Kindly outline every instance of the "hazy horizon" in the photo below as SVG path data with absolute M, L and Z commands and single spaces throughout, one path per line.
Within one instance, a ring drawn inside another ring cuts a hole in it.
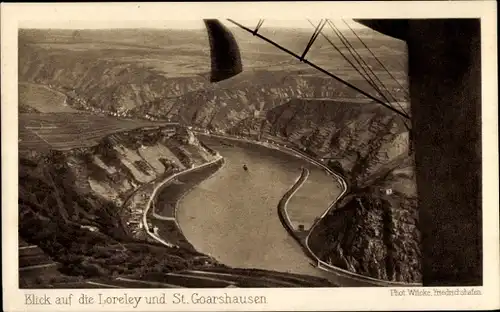
M 203 20 L 179 20 L 157 21 L 154 20 L 148 21 L 59 21 L 52 23 L 45 23 L 45 25 L 34 22 L 26 22 L 19 25 L 21 29 L 57 29 L 64 30 L 68 29 L 73 30 L 100 30 L 123 29 L 157 29 L 186 30 L 201 30 L 205 28 Z M 307 19 L 299 20 L 271 20 L 265 19 L 261 28 L 304 29 L 315 29 Z M 350 19 L 329 19 L 340 29 L 348 29 L 346 22 L 352 29 L 357 29 L 368 28 Z M 258 24 L 258 19 L 253 20 L 236 20 L 236 22 L 253 29 Z M 229 28 L 238 27 L 225 19 L 220 19 L 225 26 Z M 320 19 L 311 19 L 310 21 L 315 25 L 319 24 Z

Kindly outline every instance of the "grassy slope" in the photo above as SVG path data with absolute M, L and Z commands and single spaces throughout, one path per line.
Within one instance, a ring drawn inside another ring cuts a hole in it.
M 167 248 L 144 239 L 132 237 L 126 222 L 127 215 L 117 204 L 106 199 L 88 187 L 86 180 L 91 176 L 95 179 L 113 186 L 114 181 L 134 180 L 132 174 L 123 167 L 113 146 L 113 140 L 107 139 L 94 148 L 83 148 L 65 152 L 52 151 L 48 152 L 24 151 L 20 152 L 19 177 L 19 207 L 20 211 L 19 228 L 20 236 L 29 243 L 38 245 L 56 261 L 62 263 L 62 272 L 74 276 L 93 277 L 135 274 L 139 275 L 151 272 L 167 272 L 180 270 L 199 265 L 206 265 L 205 261 L 212 262 L 209 258 L 187 249 Z M 113 135 L 118 142 L 133 148 L 132 144 L 149 145 L 148 137 L 138 129 L 129 133 L 129 142 L 124 135 Z M 93 163 L 91 157 L 96 155 L 100 156 L 107 165 L 116 168 L 115 173 L 111 174 Z M 94 227 L 99 231 L 94 232 L 81 228 L 81 224 Z

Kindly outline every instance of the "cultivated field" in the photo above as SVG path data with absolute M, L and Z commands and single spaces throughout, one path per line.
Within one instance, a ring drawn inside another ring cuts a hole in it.
M 207 73 L 210 69 L 210 57 L 208 35 L 203 27 L 198 30 L 155 30 L 151 29 L 135 30 L 120 29 L 112 30 L 82 30 L 76 34 L 71 30 L 52 30 L 46 31 L 30 29 L 21 29 L 21 38 L 30 44 L 50 50 L 52 54 L 74 52 L 86 52 L 87 57 L 118 61 L 124 64 L 138 64 L 158 70 L 168 77 L 180 77 Z M 239 44 L 243 65 L 246 71 L 251 70 L 283 71 L 302 70 L 317 74 L 319 73 L 260 39 L 238 28 L 230 28 Z M 399 61 L 406 52 L 404 43 L 384 36 L 366 28 L 357 32 L 373 52 L 402 83 L 406 81 L 405 65 Z M 345 79 L 362 80 L 360 76 L 342 56 L 323 36 L 319 36 L 308 53 L 307 59 L 335 73 Z M 265 24 L 258 32 L 300 55 L 306 47 L 314 28 L 289 30 L 269 27 Z M 368 50 L 348 31 L 343 31 L 343 35 L 348 38 L 357 51 L 384 81 L 390 81 Z M 352 63 L 354 60 L 349 51 L 334 34 L 331 29 L 325 28 L 323 32 Z M 251 22 L 245 21 L 245 25 L 254 27 Z
M 55 262 L 37 246 L 28 243 L 21 239 L 19 239 L 19 256 L 18 260 L 19 264 L 19 282 L 21 288 L 32 287 L 41 284 L 51 279 L 55 280 L 63 275 L 58 272 L 58 264 Z
M 18 86 L 19 102 L 19 106 L 27 106 L 33 108 L 42 113 L 73 113 L 78 111 L 70 107 L 66 103 L 66 95 L 60 92 L 51 89 L 47 86 L 37 84 L 20 82 Z
M 122 119 L 104 116 L 99 116 L 81 113 L 68 113 L 48 114 L 31 113 L 27 114 L 19 114 L 19 150 L 32 149 L 45 149 L 65 150 L 82 147 L 87 147 L 95 145 L 104 137 L 112 133 L 144 127 L 159 126 L 165 125 L 165 123 L 153 122 L 141 120 Z

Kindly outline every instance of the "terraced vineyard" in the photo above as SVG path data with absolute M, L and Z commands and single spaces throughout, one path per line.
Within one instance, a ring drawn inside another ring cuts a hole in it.
M 322 278 L 313 276 L 290 273 L 286 273 L 275 271 L 271 271 L 255 269 L 221 268 L 211 268 L 203 270 L 203 272 L 197 272 L 200 274 L 210 274 L 222 276 L 238 276 L 238 280 L 241 286 L 243 279 L 249 283 L 246 287 L 272 287 L 272 285 L 281 284 L 286 284 L 289 286 L 303 285 L 300 287 L 331 287 L 336 286 Z M 284 287 L 284 285 L 278 287 Z
M 118 278 L 121 282 L 148 284 L 152 287 L 160 285 L 168 287 L 205 288 L 239 287 L 243 288 L 268 287 L 333 287 L 336 286 L 323 279 L 310 276 L 269 271 L 249 269 L 221 268 L 207 268 L 196 270 L 188 270 L 164 274 L 153 273 L 138 277 L 132 277 L 128 279 Z M 127 283 L 127 287 L 132 286 Z
M 59 112 L 74 113 L 78 111 L 70 107 L 66 102 L 66 95 L 60 92 L 43 85 L 31 83 L 19 83 L 19 107 L 30 108 L 43 113 L 55 113 Z
M 146 127 L 157 127 L 165 125 L 167 123 L 154 122 L 141 120 L 121 119 L 112 117 L 92 115 L 84 113 L 28 113 L 24 114 L 19 114 L 19 150 L 26 150 L 32 149 L 43 150 L 50 149 L 63 150 L 68 150 L 73 148 L 86 147 L 96 145 L 100 139 L 107 135 L 118 132 L 123 131 Z
M 98 278 L 88 279 L 65 275 L 58 270 L 59 265 L 47 256 L 38 246 L 29 244 L 20 239 L 19 249 L 20 276 L 19 280 L 20 288 L 39 288 L 40 286 L 57 289 L 120 288 L 214 288 L 237 287 L 330 287 L 334 286 L 325 280 L 315 277 L 260 270 L 237 269 L 231 268 L 205 268 L 168 273 L 152 273 L 139 276 L 121 276 L 114 278 Z
M 64 279 L 64 276 L 58 270 L 59 264 L 55 262 L 36 245 L 32 245 L 20 239 L 19 242 L 19 282 L 20 288 L 27 288 L 36 287 L 38 285 L 43 284 L 47 281 L 55 281 Z

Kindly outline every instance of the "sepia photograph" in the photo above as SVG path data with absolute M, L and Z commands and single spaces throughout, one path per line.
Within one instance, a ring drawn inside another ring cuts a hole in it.
M 392 288 L 387 296 L 479 297 L 485 294 L 484 231 L 485 202 L 484 177 L 485 168 L 484 107 L 485 94 L 482 78 L 484 24 L 479 17 L 433 18 L 393 18 L 321 16 L 283 19 L 238 15 L 233 18 L 163 19 L 104 22 L 84 21 L 55 25 L 19 23 L 17 30 L 17 123 L 9 126 L 17 129 L 17 231 L 8 234 L 17 237 L 17 262 L 9 267 L 17 272 L 18 290 L 67 290 L 172 289 L 172 293 L 162 296 L 107 295 L 103 291 L 92 297 L 101 308 L 117 303 L 134 307 L 166 303 L 266 305 L 267 296 L 229 292 L 230 288 L 259 289 L 291 288 L 322 289 Z M 24 292 L 20 305 L 33 306 L 55 303 L 46 295 Z M 174 293 L 176 289 L 228 289 L 215 295 Z

